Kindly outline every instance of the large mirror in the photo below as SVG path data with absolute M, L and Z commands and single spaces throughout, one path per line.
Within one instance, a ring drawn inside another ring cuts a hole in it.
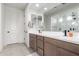
M 79 8 L 75 9 L 67 11 L 62 12 L 61 10 L 61 13 L 56 13 L 58 14 L 53 15 L 43 16 L 45 17 L 44 22 L 45 20 L 44 24 L 45 22 L 45 31 L 62 31 L 66 30 L 75 31 L 79 31 Z

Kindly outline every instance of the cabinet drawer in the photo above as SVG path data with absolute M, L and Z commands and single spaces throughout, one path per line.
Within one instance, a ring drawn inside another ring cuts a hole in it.
M 29 34 L 29 37 L 32 38 L 36 38 L 36 35 L 34 34 Z
M 67 48 L 67 42 L 62 41 L 57 39 L 52 38 L 48 38 L 46 37 L 45 36 L 44 41 L 49 43 L 52 44 L 53 44 L 59 47 Z
M 73 52 L 74 53 L 78 55 L 79 55 L 79 45 L 74 44 L 70 43 L 65 43 L 67 47 L 63 47 L 66 49 Z
M 77 56 L 77 55 L 71 52 L 61 48 L 58 48 L 58 50 L 59 54 L 57 55 L 62 56 Z
M 44 37 L 44 42 L 50 43 L 51 44 L 55 44 L 56 45 L 57 44 L 55 39 L 46 37 Z
M 39 48 L 38 47 L 37 52 L 38 54 L 42 56 L 43 56 L 43 50 Z
M 59 40 L 53 38 L 49 38 L 45 37 L 44 40 L 44 42 L 47 42 L 53 45 L 55 45 L 60 48 L 65 49 L 68 51 L 72 52 L 71 53 L 79 55 L 79 45 L 78 44 L 74 44 L 72 43 Z M 66 53 L 67 55 L 67 52 Z
M 37 36 L 37 40 L 43 40 L 43 37 L 38 35 Z
M 37 47 L 41 48 L 42 50 L 43 48 L 43 40 L 37 40 Z
M 32 47 L 33 51 L 36 51 L 36 40 L 30 40 L 30 44 L 29 42 L 30 46 L 31 49 Z
M 47 56 L 56 56 L 58 52 L 57 51 L 57 47 L 51 44 L 46 42 L 45 44 L 44 42 L 44 55 Z
M 70 51 L 78 55 L 79 55 L 79 45 L 77 44 L 75 44 L 63 41 L 51 38 L 45 38 L 45 42 L 46 42 L 56 45 L 56 46 Z
M 30 49 L 31 47 L 33 51 L 36 51 L 36 35 L 33 34 L 29 34 L 29 41 Z

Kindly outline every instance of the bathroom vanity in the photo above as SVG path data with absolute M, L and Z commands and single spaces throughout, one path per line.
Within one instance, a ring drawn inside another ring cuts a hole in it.
M 53 13 L 54 12 L 50 13 L 52 12 L 48 13 L 48 12 L 43 15 L 44 14 L 36 15 L 39 13 L 35 14 L 32 14 L 31 17 L 32 26 L 30 26 L 30 28 L 28 32 L 29 32 L 29 36 L 30 48 L 32 48 L 32 50 L 37 52 L 39 55 L 46 56 L 75 56 L 79 55 L 79 25 L 78 27 L 79 23 L 79 19 L 78 21 L 79 17 L 78 18 L 79 14 L 79 7 L 75 5 L 75 7 L 72 3 L 72 5 L 70 5 L 64 9 L 61 9 L 59 12 L 59 10 Z M 74 36 L 72 37 L 67 37 L 68 35 L 66 34 L 70 34 L 69 36 Z M 75 35 L 72 35 L 72 32 L 77 32 L 73 34 Z M 72 8 L 67 8 L 70 6 Z M 30 29 L 32 29 L 32 33 L 31 31 Z M 39 32 L 41 33 L 38 33 Z
M 39 55 L 41 55 L 41 56 L 76 56 L 79 55 L 79 43 L 78 42 L 77 43 L 72 41 L 69 41 L 67 40 L 67 37 L 62 36 L 60 37 L 60 36 L 54 34 L 55 36 L 49 35 L 49 34 L 48 35 L 43 33 L 43 34 L 42 33 L 29 33 L 29 38 L 30 38 L 30 48 L 32 48 L 33 49 L 33 51 L 36 51 Z M 51 34 L 51 33 L 50 33 Z M 57 36 L 57 37 L 56 36 Z

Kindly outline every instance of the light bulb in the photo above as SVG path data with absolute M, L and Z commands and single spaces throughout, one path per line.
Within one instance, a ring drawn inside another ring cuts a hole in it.
M 47 8 L 44 8 L 44 10 L 47 10 Z
M 36 7 L 39 7 L 39 4 L 35 4 Z
M 61 18 L 60 17 L 59 22 L 63 22 L 63 19 Z
M 67 19 L 68 21 L 72 20 L 72 16 L 68 16 Z

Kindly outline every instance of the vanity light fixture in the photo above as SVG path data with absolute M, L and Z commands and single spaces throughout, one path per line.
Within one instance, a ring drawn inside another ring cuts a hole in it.
M 45 10 L 47 10 L 46 6 L 44 9 Z
M 68 21 L 72 20 L 72 16 L 68 16 L 67 19 Z
M 39 4 L 35 4 L 36 7 L 39 7 Z
M 59 22 L 63 22 L 63 19 L 61 18 L 60 17 Z

